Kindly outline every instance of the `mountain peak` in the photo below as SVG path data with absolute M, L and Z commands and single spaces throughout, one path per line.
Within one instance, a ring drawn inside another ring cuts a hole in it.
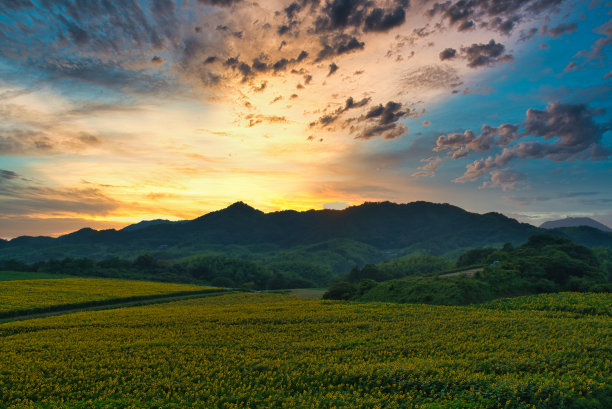
M 605 225 L 595 220 L 588 217 L 569 217 L 559 220 L 547 221 L 540 225 L 540 228 L 549 229 L 564 227 L 573 227 L 586 226 L 591 227 L 607 232 L 612 232 L 612 229 Z
M 224 210 L 232 209 L 233 210 L 244 210 L 251 211 L 253 210 L 258 211 L 258 210 L 247 204 L 242 201 L 237 201 L 229 206 L 225 209 Z

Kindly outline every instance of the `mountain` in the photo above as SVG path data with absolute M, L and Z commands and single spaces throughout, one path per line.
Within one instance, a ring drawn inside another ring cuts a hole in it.
M 120 230 L 102 230 L 84 229 L 57 238 L 41 237 L 19 237 L 0 245 L 0 260 L 15 259 L 30 262 L 54 258 L 77 257 L 106 258 L 115 256 L 133 258 L 140 254 L 150 253 L 159 258 L 176 259 L 199 254 L 212 253 L 253 260 L 270 259 L 281 261 L 296 259 L 317 261 L 322 251 L 331 259 L 343 258 L 347 262 L 371 262 L 417 251 L 437 255 L 468 248 L 497 245 L 507 242 L 517 245 L 527 240 L 530 235 L 543 231 L 531 225 L 522 223 L 498 213 L 476 214 L 449 204 L 438 204 L 420 201 L 404 204 L 385 202 L 370 202 L 340 210 L 312 210 L 301 212 L 291 210 L 265 213 L 239 201 L 224 209 L 206 214 L 193 220 L 178 222 L 153 221 Z M 550 229 L 551 234 L 594 246 L 612 246 L 612 234 L 594 230 L 597 234 L 583 228 Z
M 176 221 L 174 222 L 169 220 L 161 219 L 156 219 L 154 220 L 144 220 L 140 222 L 126 226 L 120 231 L 133 231 L 138 230 L 149 227 L 150 226 L 163 224 L 167 224 L 180 223 L 184 221 Z
M 593 219 L 586 217 L 569 217 L 559 220 L 547 221 L 540 225 L 540 228 L 546 229 L 550 229 L 566 227 L 575 227 L 586 226 L 594 228 L 601 230 L 605 232 L 612 232 L 612 229 L 605 225 Z

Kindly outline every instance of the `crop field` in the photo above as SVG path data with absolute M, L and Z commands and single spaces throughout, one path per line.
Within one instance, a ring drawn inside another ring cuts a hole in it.
M 131 308 L 89 312 L 0 324 L 0 408 L 585 408 L 604 408 L 612 399 L 612 327 L 609 315 L 610 295 L 586 295 L 586 303 L 601 308 L 588 314 L 555 310 L 524 309 L 519 305 L 497 308 L 335 302 L 312 300 L 285 295 L 260 293 L 227 295 Z M 582 295 L 568 295 L 573 302 L 582 299 Z
M 523 297 L 505 298 L 496 300 L 483 304 L 483 307 L 501 310 L 510 309 L 522 309 L 548 311 L 559 311 L 572 312 L 578 314 L 586 314 L 605 315 L 612 316 L 612 296 L 598 293 L 587 293 L 567 292 L 565 293 L 559 293 L 532 295 Z
M 66 305 L 74 305 L 120 298 L 125 298 L 158 295 L 181 292 L 199 291 L 206 290 L 207 287 L 183 284 L 120 280 L 115 279 L 81 278 L 65 278 L 63 279 L 41 279 L 10 281 L 0 281 L 0 314 L 35 309 L 43 310 L 48 307 Z

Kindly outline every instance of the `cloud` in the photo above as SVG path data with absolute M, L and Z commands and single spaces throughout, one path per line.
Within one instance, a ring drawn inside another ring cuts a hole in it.
M 609 124 L 603 125 L 596 122 L 594 118 L 603 114 L 605 110 L 591 108 L 584 104 L 573 104 L 551 103 L 543 110 L 527 109 L 525 120 L 519 125 L 504 124 L 497 127 L 483 126 L 481 135 L 476 136 L 469 129 L 462 134 L 457 133 L 439 136 L 434 151 L 449 150 L 452 158 L 457 159 L 465 156 L 471 151 L 487 151 L 499 147 L 505 147 L 500 154 L 475 161 L 467 165 L 464 175 L 454 180 L 456 182 L 474 181 L 487 174 L 491 174 L 491 182 L 484 186 L 502 185 L 512 189 L 520 179 L 517 175 L 504 169 L 512 160 L 545 159 L 557 162 L 583 160 L 611 160 L 612 148 L 602 144 L 603 134 L 611 129 Z M 521 126 L 523 131 L 519 132 Z
M 461 48 L 462 56 L 468 60 L 468 67 L 473 68 L 492 65 L 501 62 L 508 62 L 513 60 L 512 56 L 504 53 L 505 48 L 503 44 L 498 43 L 492 39 L 486 44 L 481 43 L 477 44 L 475 43 L 470 46 Z
M 501 187 L 503 192 L 509 191 L 515 189 L 518 182 L 525 180 L 525 174 L 511 170 L 495 170 L 491 172 L 491 180 L 483 182 L 480 188 L 490 188 Z
M 376 125 L 365 128 L 355 139 L 370 139 L 374 137 L 379 137 L 386 140 L 396 139 L 408 132 L 408 128 L 403 124 L 390 123 L 392 124 L 380 125 Z
M 500 1 L 478 0 L 463 0 L 455 2 L 435 2 L 427 12 L 430 17 L 441 15 L 452 27 L 456 27 L 458 31 L 462 31 L 477 25 L 477 24 L 499 32 L 505 35 L 511 34 L 513 30 L 521 21 L 532 18 L 541 13 L 556 10 L 563 0 L 514 0 Z
M 418 176 L 416 177 L 425 176 L 434 176 L 434 171 L 438 169 L 439 164 L 444 160 L 439 157 L 431 157 L 429 158 L 425 158 L 420 160 L 421 162 L 425 162 L 426 164 L 417 168 L 420 172 L 413 173 L 411 176 Z
M 505 146 L 521 137 L 518 133 L 518 126 L 510 124 L 503 124 L 497 127 L 492 127 L 488 125 L 483 125 L 481 129 L 481 134 L 476 136 L 472 130 L 467 130 L 463 133 L 456 133 L 438 136 L 436 143 L 435 151 L 450 150 L 452 159 L 456 159 L 467 156 L 470 151 L 488 151 L 494 146 Z
M 339 55 L 350 53 L 357 50 L 363 50 L 365 43 L 360 41 L 355 37 L 343 34 L 339 34 L 330 39 L 326 37 L 321 38 L 323 47 L 317 55 L 315 62 L 317 62 L 335 57 Z
M 374 9 L 366 16 L 364 23 L 364 31 L 387 31 L 404 23 L 406 14 L 404 8 L 400 6 L 391 11 L 387 12 L 379 7 Z
M 451 59 L 455 57 L 457 52 L 455 49 L 451 48 L 447 48 L 440 52 L 439 56 L 440 60 L 445 61 L 443 60 Z
M 6 170 L 0 169 L 0 182 L 3 180 L 10 180 L 19 177 L 19 174 L 15 173 L 17 172 Z
M 370 98 L 364 98 L 358 101 L 354 101 L 353 97 L 349 97 L 346 101 L 344 106 L 337 109 L 331 113 L 324 115 L 320 117 L 309 125 L 311 127 L 318 125 L 325 127 L 336 121 L 341 115 L 349 110 L 364 107 L 370 102 Z
M 540 32 L 544 35 L 548 35 L 552 37 L 558 37 L 564 34 L 570 34 L 577 30 L 577 23 L 569 23 L 571 24 L 562 23 L 557 26 L 549 28 L 547 25 L 542 26 Z
M 331 63 L 329 66 L 329 69 L 328 76 L 330 76 L 336 72 L 339 68 L 335 63 Z
M 412 177 L 432 177 L 436 174 L 434 172 L 426 171 L 419 171 L 411 174 Z
M 394 101 L 388 101 L 384 106 L 381 104 L 372 108 L 364 115 L 358 118 L 348 119 L 347 124 L 356 121 L 366 125 L 360 131 L 356 139 L 370 139 L 379 136 L 383 139 L 394 139 L 399 137 L 408 132 L 408 128 L 404 124 L 398 123 L 399 120 L 410 115 L 410 109 L 402 110 L 402 104 Z M 353 128 L 352 133 L 357 129 Z
M 222 7 L 229 7 L 233 5 L 241 2 L 243 0 L 198 0 L 198 3 L 215 6 Z
M 75 214 L 81 214 L 95 216 L 105 215 L 120 206 L 119 202 L 107 196 L 97 188 L 54 188 L 45 186 L 41 183 L 16 177 L 4 178 L 5 183 L 0 183 L 0 206 L 3 210 L 3 217 L 18 216 L 36 214 L 51 214 L 57 216 Z
M 462 83 L 461 79 L 458 75 L 456 69 L 445 64 L 441 65 L 425 65 L 411 70 L 405 73 L 401 79 L 401 83 L 402 87 L 412 90 L 425 90 L 448 89 L 460 86 Z
M 576 63 L 572 61 L 565 67 L 563 71 L 567 73 L 568 72 L 573 72 L 577 70 L 578 68 L 577 64 Z

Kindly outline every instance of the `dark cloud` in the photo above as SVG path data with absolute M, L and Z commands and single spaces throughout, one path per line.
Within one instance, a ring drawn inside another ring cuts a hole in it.
M 439 56 L 440 60 L 444 60 L 451 59 L 455 57 L 457 52 L 455 49 L 451 48 L 447 48 L 440 52 Z
M 487 151 L 496 147 L 505 147 L 500 154 L 475 161 L 467 166 L 464 175 L 454 180 L 458 182 L 473 181 L 487 174 L 497 175 L 497 180 L 493 177 L 490 183 L 501 185 L 502 176 L 507 174 L 505 167 L 512 161 L 518 159 L 546 159 L 558 162 L 581 160 L 610 160 L 612 156 L 612 148 L 602 144 L 603 134 L 610 130 L 610 126 L 597 123 L 594 118 L 603 114 L 605 110 L 591 108 L 584 104 L 571 104 L 551 103 L 543 110 L 531 109 L 527 110 L 525 119 L 521 125 L 504 124 L 498 127 L 483 126 L 481 135 L 477 137 L 470 131 L 459 134 L 451 134 L 439 137 L 435 151 L 450 149 L 453 160 L 466 156 L 469 151 Z M 512 185 L 507 179 L 504 184 Z M 521 126 L 523 131 L 519 132 Z
M 390 123 L 395 122 L 399 119 L 408 115 L 409 110 L 401 111 L 402 104 L 393 101 L 389 101 L 385 106 L 381 105 L 377 107 L 372 108 L 366 115 L 366 119 L 370 119 L 375 118 L 379 121 L 380 125 L 385 125 Z
M 366 2 L 365 0 L 333 0 L 327 3 L 321 10 L 322 14 L 317 19 L 315 23 L 316 32 L 330 31 L 343 28 L 347 26 L 360 26 L 364 18 L 364 6 Z
M 340 55 L 349 53 L 358 50 L 362 50 L 364 47 L 364 42 L 360 42 L 357 38 L 344 34 L 333 36 L 331 39 L 326 37 L 322 38 L 322 43 L 323 47 L 318 54 L 315 62 L 317 62 Z
M 215 62 L 219 59 L 215 56 L 209 56 L 204 60 L 204 64 L 210 64 Z
M 382 32 L 387 31 L 404 23 L 405 21 L 405 12 L 403 7 L 398 7 L 393 10 L 386 13 L 384 9 L 378 8 L 373 9 L 367 16 L 364 23 L 364 31 L 369 31 Z
M 14 179 L 20 176 L 20 175 L 13 171 L 6 170 L 0 169 L 0 182 L 2 179 L 9 180 Z
M 287 33 L 291 30 L 291 27 L 290 27 L 286 25 L 282 25 L 277 28 L 277 33 L 281 36 Z
M 269 70 L 270 69 L 267 64 L 267 63 L 263 61 L 259 58 L 254 58 L 252 64 L 252 68 L 257 71 L 260 72 L 265 72 Z
M 291 22 L 300 10 L 301 12 L 302 7 L 301 5 L 295 2 L 294 2 L 287 6 L 284 10 L 288 18 Z
M 505 62 L 512 61 L 513 57 L 507 54 L 504 55 L 505 48 L 503 44 L 497 43 L 492 39 L 486 44 L 481 43 L 477 44 L 475 43 L 468 47 L 462 47 L 461 50 L 462 54 L 468 61 L 468 67 L 475 68 L 483 66 L 489 66 L 502 61 Z
M 458 27 L 458 31 L 467 31 L 473 29 L 475 26 L 474 22 L 471 20 L 464 20 Z
M 289 63 L 289 61 L 287 59 L 283 58 L 273 64 L 272 69 L 273 67 L 274 72 L 286 70 L 287 66 Z
M 500 17 L 493 18 L 492 20 L 488 22 L 487 26 L 489 29 L 497 31 L 504 35 L 510 35 L 513 30 L 515 26 L 520 20 L 517 16 L 515 16 L 508 19 L 504 19 Z
M 405 9 L 410 6 L 410 0 L 400 0 L 395 2 L 396 6 L 386 9 L 377 7 L 375 2 L 367 0 L 333 0 L 328 2 L 319 10 L 319 14 L 315 21 L 314 28 L 314 32 L 321 33 L 335 31 L 342 31 L 348 28 L 361 29 L 365 32 L 382 32 L 387 31 L 404 23 L 406 16 Z
M 540 13 L 554 11 L 564 0 L 501 0 L 497 1 L 483 0 L 460 0 L 454 2 L 448 1 L 434 3 L 426 13 L 431 17 L 440 15 L 460 31 L 472 28 L 477 23 L 508 36 L 521 20 L 532 18 Z
M 72 23 L 68 23 L 67 26 L 69 34 L 73 41 L 76 45 L 81 46 L 86 45 L 89 39 L 89 36 L 87 32 L 77 25 Z
M 198 3 L 215 6 L 222 7 L 229 7 L 233 5 L 241 2 L 243 0 L 198 0 Z
M 541 34 L 545 34 L 549 35 L 553 37 L 558 37 L 566 33 L 572 34 L 577 28 L 577 23 L 572 23 L 568 24 L 562 23 L 555 27 L 549 28 L 545 25 L 541 27 Z
M 336 72 L 339 68 L 335 63 L 331 63 L 329 66 L 329 69 L 328 76 L 330 76 Z
M 301 62 L 306 59 L 309 55 L 308 51 L 302 50 L 298 56 L 296 60 L 297 62 Z
M 364 98 L 358 101 L 354 101 L 353 97 L 349 97 L 346 101 L 344 106 L 337 109 L 332 113 L 324 115 L 315 121 L 310 124 L 310 127 L 313 127 L 317 125 L 324 127 L 334 122 L 344 113 L 352 109 L 360 108 L 366 106 L 370 102 L 370 98 Z
M 399 123 L 399 119 L 406 117 L 410 114 L 410 110 L 402 110 L 402 104 L 394 101 L 389 101 L 384 106 L 381 104 L 370 109 L 364 116 L 347 121 L 348 122 L 358 121 L 365 124 L 356 139 L 368 139 L 379 136 L 384 139 L 394 139 L 408 132 L 408 128 L 403 124 Z M 353 131 L 358 130 L 353 128 Z
M 154 64 L 161 64 L 165 61 L 164 60 L 162 57 L 155 55 L 157 56 L 153 56 L 150 61 Z

